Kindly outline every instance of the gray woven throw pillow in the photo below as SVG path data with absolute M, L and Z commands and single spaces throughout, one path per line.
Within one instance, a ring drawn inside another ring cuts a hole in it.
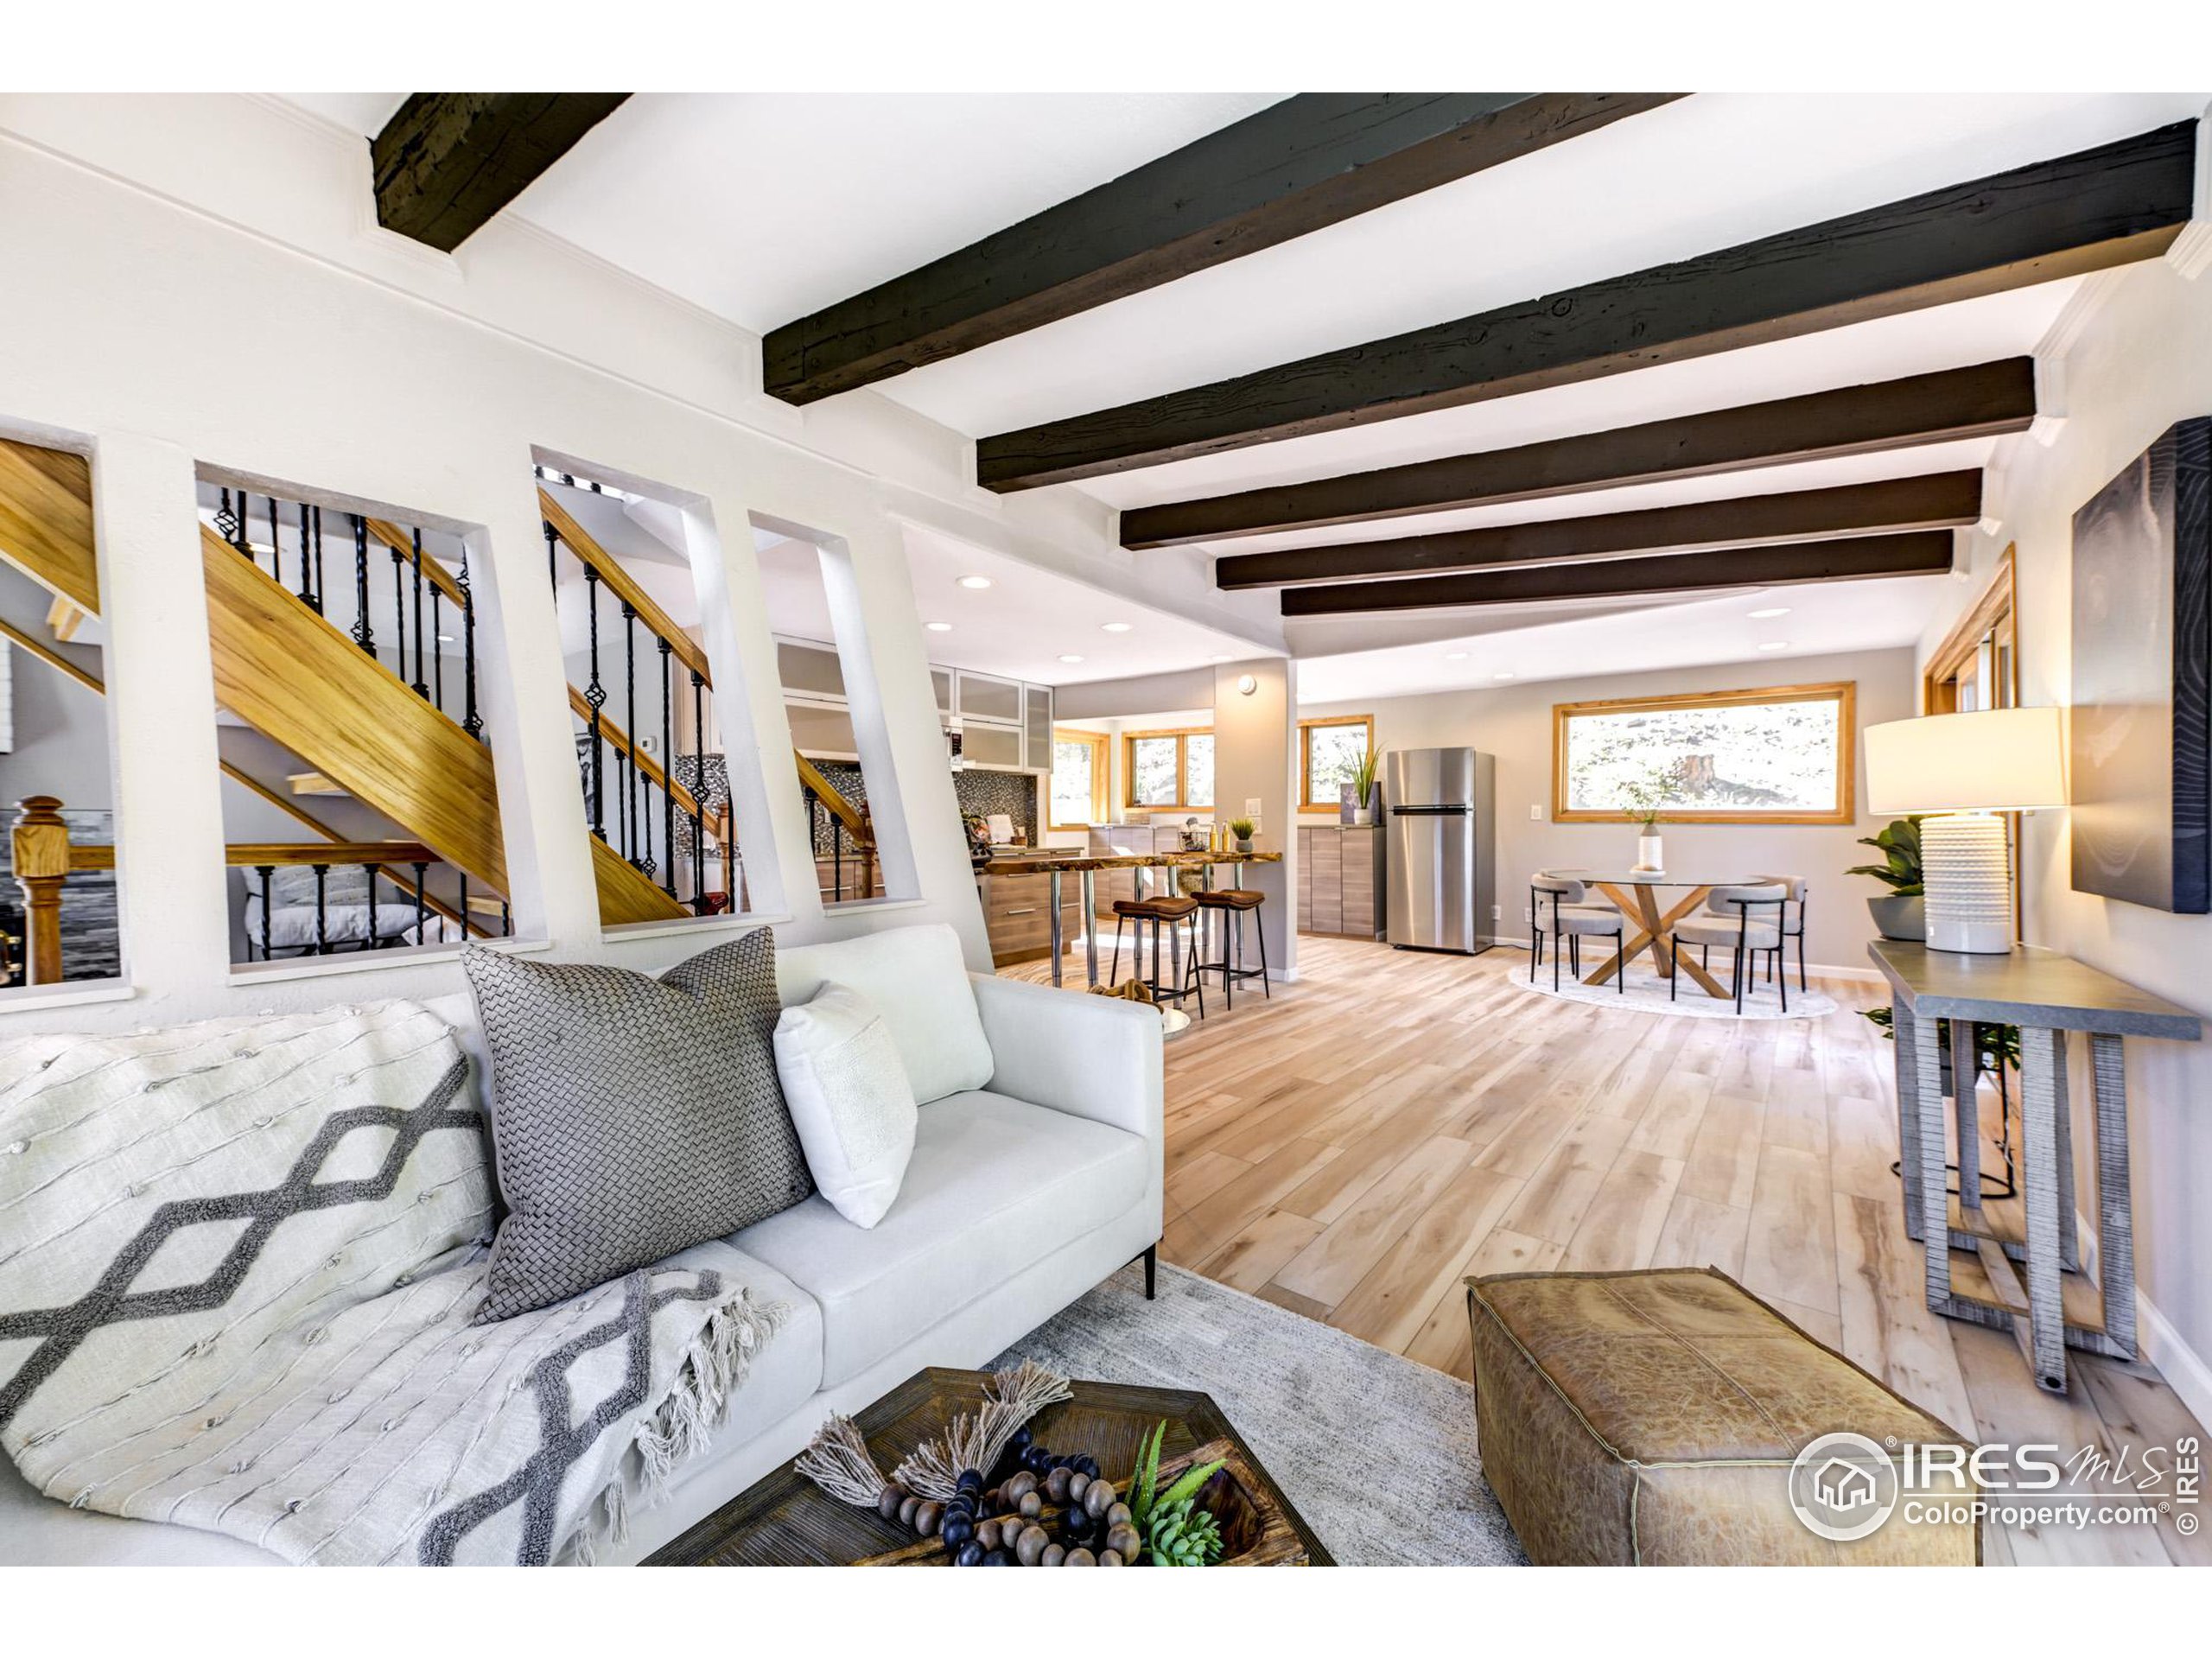
M 772 934 L 765 927 L 697 955 L 656 978 L 617 968 L 535 962 L 473 946 L 462 955 L 491 1056 L 492 1117 L 499 1184 L 508 1209 L 493 1248 L 480 1324 L 560 1302 L 693 1245 L 731 1234 L 805 1199 L 815 1189 L 779 1086 L 772 1039 L 779 1013 Z

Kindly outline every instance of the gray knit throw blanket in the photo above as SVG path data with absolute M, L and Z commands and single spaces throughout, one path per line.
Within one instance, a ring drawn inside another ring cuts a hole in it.
M 477 1327 L 493 1211 L 482 1116 L 469 1091 L 469 1065 L 449 1025 L 418 1003 L 397 1002 L 285 1018 L 219 1021 L 120 1037 L 34 1037 L 0 1052 L 0 1446 L 48 1497 L 111 1514 L 217 1530 L 302 1564 L 582 1560 L 624 1532 L 626 1510 L 705 1440 L 787 1310 L 748 1300 L 743 1257 L 710 1242 L 565 1304 Z

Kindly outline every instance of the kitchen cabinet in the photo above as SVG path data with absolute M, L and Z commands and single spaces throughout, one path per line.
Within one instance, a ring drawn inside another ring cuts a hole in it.
M 804 698 L 844 700 L 846 694 L 840 660 L 835 645 L 812 641 L 778 637 L 776 645 L 779 683 L 785 694 Z
M 1299 828 L 1298 925 L 1300 931 L 1370 938 L 1382 937 L 1384 930 L 1382 863 L 1384 845 L 1382 827 L 1302 823 Z
M 1020 728 L 1026 716 L 1022 683 L 961 670 L 957 671 L 956 711 L 964 724 L 973 720 Z
M 939 664 L 929 664 L 932 696 L 940 721 L 963 728 L 963 763 L 998 771 L 1050 772 L 1055 698 L 1054 689 Z M 855 755 L 842 664 L 834 645 L 779 635 L 775 640 L 779 683 L 792 715 L 794 744 L 804 753 L 849 760 Z
M 988 940 L 996 967 L 1047 958 L 1051 951 L 1052 879 L 1048 874 L 1022 874 L 1018 858 L 1003 861 L 1013 868 L 993 867 L 977 877 Z M 1061 917 L 1064 944 L 1081 938 L 1081 885 L 1078 876 L 1065 874 L 1062 878 Z
M 1023 770 L 1023 734 L 1020 727 L 1000 727 L 965 721 L 962 728 L 962 758 L 963 766 L 1015 771 Z

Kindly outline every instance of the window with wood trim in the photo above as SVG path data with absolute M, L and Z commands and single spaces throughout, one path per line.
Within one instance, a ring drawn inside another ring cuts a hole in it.
M 1124 805 L 1145 810 L 1211 809 L 1213 803 L 1213 734 L 1209 728 L 1123 733 Z
M 1300 721 L 1300 811 L 1336 811 L 1341 807 L 1343 786 L 1356 781 L 1355 773 L 1373 748 L 1373 716 L 1364 715 Z
M 1664 821 L 1681 823 L 1841 823 L 1854 817 L 1855 683 L 1847 682 L 1554 705 L 1554 819 L 1560 822 L 1632 822 L 1649 806 Z
M 1057 728 L 1053 731 L 1050 787 L 1049 827 L 1054 830 L 1082 830 L 1109 818 L 1109 739 L 1105 734 L 1068 728 Z
M 2015 544 L 2006 546 L 1987 588 L 1929 658 L 1923 676 L 1923 713 L 1931 715 L 2019 707 Z M 2004 813 L 2009 845 L 2008 875 L 2011 883 L 2016 934 L 2024 938 L 2024 915 L 2019 883 L 2022 814 Z

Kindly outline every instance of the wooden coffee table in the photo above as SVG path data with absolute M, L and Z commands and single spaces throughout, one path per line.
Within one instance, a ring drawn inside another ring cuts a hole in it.
M 912 1534 L 865 1510 L 830 1498 L 786 1463 L 646 1559 L 647 1566 L 823 1566 L 850 1564 L 914 1542 Z M 1313 1565 L 1334 1565 L 1332 1558 L 1259 1463 L 1210 1396 L 1202 1392 L 1076 1381 L 1071 1400 L 1041 1411 L 1030 1426 L 1037 1439 L 1055 1451 L 1090 1453 L 1118 1484 L 1131 1472 L 1141 1438 L 1163 1418 L 1167 1423 L 1163 1462 L 1217 1439 L 1236 1445 L 1250 1472 L 1299 1536 Z M 981 1403 L 983 1372 L 933 1368 L 917 1373 L 855 1417 L 877 1462 L 887 1474 L 896 1462 L 940 1430 L 954 1414 Z

